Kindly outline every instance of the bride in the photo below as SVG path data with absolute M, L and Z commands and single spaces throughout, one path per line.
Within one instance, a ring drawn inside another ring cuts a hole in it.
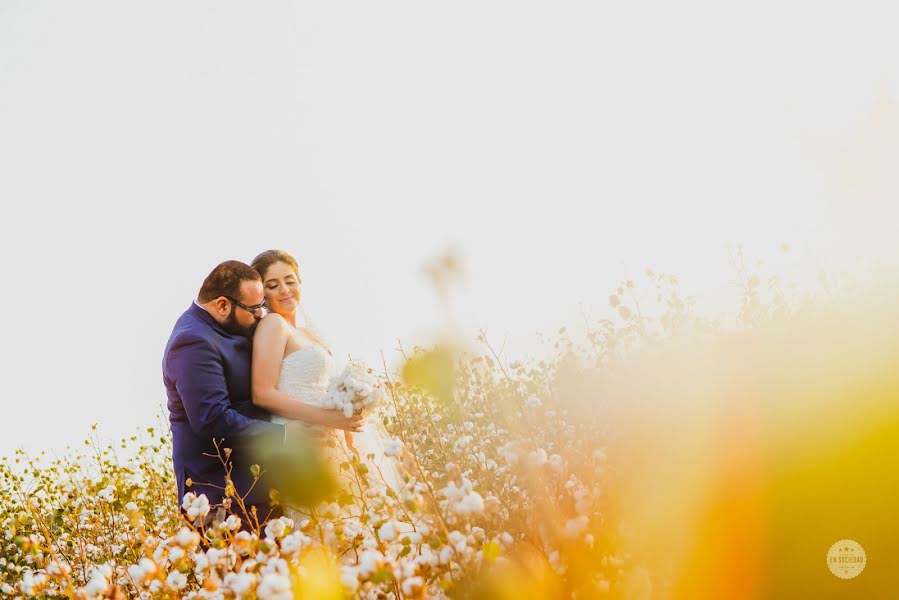
M 334 367 L 333 355 L 307 317 L 300 304 L 300 276 L 297 262 L 290 254 L 277 250 L 268 250 L 258 255 L 251 264 L 262 276 L 265 298 L 269 313 L 258 323 L 253 342 L 252 367 L 252 389 L 253 403 L 282 418 L 302 421 L 314 427 L 343 431 L 343 439 L 333 430 L 340 450 L 354 452 L 362 460 L 373 453 L 378 469 L 391 487 L 401 486 L 397 467 L 389 465 L 391 459 L 385 455 L 386 435 L 376 422 L 365 423 L 361 414 L 345 417 L 342 411 L 322 407 L 323 402 Z M 305 322 L 303 327 L 296 326 L 298 311 Z

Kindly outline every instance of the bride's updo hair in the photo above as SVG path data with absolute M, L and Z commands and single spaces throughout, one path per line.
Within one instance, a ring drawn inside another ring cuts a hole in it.
M 259 274 L 263 279 L 267 270 L 274 264 L 281 262 L 290 265 L 299 278 L 299 274 L 298 263 L 290 254 L 281 250 L 273 250 L 275 249 L 262 252 L 253 259 L 251 265 Z

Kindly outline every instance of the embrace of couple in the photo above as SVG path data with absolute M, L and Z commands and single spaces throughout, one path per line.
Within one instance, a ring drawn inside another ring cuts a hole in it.
M 282 515 L 282 508 L 270 505 L 270 486 L 264 473 L 258 480 L 251 473 L 252 445 L 263 443 L 285 444 L 289 436 L 314 429 L 342 430 L 349 447 L 361 445 L 366 450 L 384 446 L 379 431 L 363 432 L 363 419 L 358 413 L 347 418 L 342 411 L 321 406 L 334 366 L 332 353 L 308 321 L 300 305 L 300 277 L 297 261 L 285 251 L 271 250 L 259 254 L 250 265 L 237 261 L 226 261 L 215 267 L 202 284 L 197 298 L 177 321 L 165 349 L 162 366 L 173 442 L 173 461 L 180 504 L 186 493 L 205 494 L 212 508 L 206 522 L 222 518 L 229 501 L 225 494 L 226 476 L 218 448 L 230 448 L 231 479 L 237 493 L 243 496 L 247 514 L 241 514 L 236 505 L 230 507 L 247 528 L 252 522 L 253 506 L 259 523 Z M 298 311 L 305 326 L 297 326 Z

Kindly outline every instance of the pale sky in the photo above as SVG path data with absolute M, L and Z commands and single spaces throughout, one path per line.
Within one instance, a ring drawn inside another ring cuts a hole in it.
M 172 326 L 214 264 L 231 257 L 249 262 L 258 251 L 277 247 L 295 254 L 302 270 L 304 302 L 340 356 L 352 354 L 378 366 L 381 350 L 395 366 L 397 338 L 408 346 L 433 339 L 446 323 L 422 265 L 454 247 L 465 263 L 468 283 L 453 292 L 453 312 L 464 336 L 484 326 L 512 357 L 541 351 L 534 333 L 579 324 L 581 304 L 596 318 L 607 315 L 606 297 L 622 278 L 637 277 L 646 266 L 674 273 L 711 311 L 733 306 L 735 279 L 728 252 L 741 243 L 773 271 L 799 279 L 818 271 L 894 262 L 899 148 L 899 40 L 890 3 L 754 3 L 737 8 L 717 2 L 647 3 L 557 2 L 176 2 L 0 2 L 0 196 L 3 206 L 1 250 L 7 264 L 0 301 L 0 377 L 4 385 L 0 451 L 54 449 L 82 440 L 93 422 L 107 435 L 126 435 L 152 422 L 164 400 L 160 359 Z

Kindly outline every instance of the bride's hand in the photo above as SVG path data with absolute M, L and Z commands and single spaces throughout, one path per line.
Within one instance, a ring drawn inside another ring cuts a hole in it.
M 318 423 L 323 426 L 347 431 L 356 432 L 362 431 L 363 421 L 363 415 L 355 414 L 349 418 L 345 417 L 342 410 L 324 409 L 320 409 L 320 419 Z

